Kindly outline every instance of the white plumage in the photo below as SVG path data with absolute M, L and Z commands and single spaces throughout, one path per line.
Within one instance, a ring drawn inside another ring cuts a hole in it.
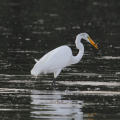
M 46 54 L 38 61 L 35 59 L 36 63 L 31 71 L 31 74 L 35 76 L 37 76 L 41 73 L 47 74 L 48 73 L 54 73 L 54 79 L 52 83 L 52 87 L 54 83 L 54 87 L 55 85 L 55 78 L 58 76 L 62 69 L 69 65 L 78 63 L 81 59 L 84 53 L 84 47 L 82 43 L 81 44 L 81 39 L 83 39 L 90 43 L 95 47 L 98 49 L 97 45 L 92 41 L 87 33 L 81 33 L 77 35 L 75 43 L 76 43 L 76 46 L 78 50 L 79 48 L 79 52 L 77 56 L 73 56 L 72 53 L 71 48 L 65 45 L 63 46 L 61 46 L 51 51 Z

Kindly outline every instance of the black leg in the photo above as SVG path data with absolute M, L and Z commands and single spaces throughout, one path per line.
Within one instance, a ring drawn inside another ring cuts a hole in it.
M 52 83 L 51 84 L 51 85 L 53 88 L 53 84 L 55 88 L 55 80 L 57 79 L 54 78 Z

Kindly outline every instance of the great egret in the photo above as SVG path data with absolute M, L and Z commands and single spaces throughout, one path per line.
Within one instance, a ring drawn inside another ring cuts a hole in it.
M 71 48 L 65 45 L 59 47 L 51 51 L 46 54 L 39 60 L 36 60 L 35 58 L 36 63 L 31 71 L 31 74 L 37 77 L 39 75 L 37 74 L 43 73 L 45 74 L 50 73 L 54 73 L 54 77 L 53 81 L 51 85 L 52 87 L 54 83 L 54 87 L 55 86 L 55 82 L 56 78 L 60 73 L 62 69 L 69 65 L 78 63 L 81 59 L 84 53 L 84 47 L 82 43 L 81 44 L 81 39 L 83 39 L 90 43 L 97 49 L 98 49 L 98 48 L 97 44 L 94 43 L 87 33 L 82 33 L 78 34 L 75 41 L 77 49 L 79 49 L 79 52 L 77 56 L 73 56 L 72 53 L 72 52 Z

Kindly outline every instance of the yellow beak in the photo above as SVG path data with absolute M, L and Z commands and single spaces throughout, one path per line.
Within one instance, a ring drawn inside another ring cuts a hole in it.
M 96 45 L 93 40 L 88 36 L 88 38 L 91 44 L 97 49 L 98 49 L 97 43 Z

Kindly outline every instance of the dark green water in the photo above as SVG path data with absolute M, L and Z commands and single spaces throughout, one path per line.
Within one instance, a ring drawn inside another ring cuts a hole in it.
M 2 0 L 0 3 L 0 120 L 37 120 L 41 119 L 48 120 L 103 120 L 120 120 L 120 53 L 120 16 L 119 12 L 120 2 L 119 0 L 106 0 L 108 1 L 100 0 L 36 0 Z M 75 46 L 75 39 L 77 34 L 82 32 L 85 32 L 89 34 L 92 39 L 98 44 L 99 50 L 96 49 L 88 43 L 82 41 L 85 47 L 85 53 L 82 59 L 78 64 L 70 66 L 64 69 L 58 77 L 56 83 L 56 89 L 51 88 L 50 85 L 53 79 L 53 74 L 43 75 L 38 76 L 36 82 L 34 77 L 30 75 L 30 71 L 35 63 L 34 58 L 38 59 L 51 50 L 59 46 L 64 45 L 70 46 L 73 52 L 73 55 L 77 55 L 78 51 Z

